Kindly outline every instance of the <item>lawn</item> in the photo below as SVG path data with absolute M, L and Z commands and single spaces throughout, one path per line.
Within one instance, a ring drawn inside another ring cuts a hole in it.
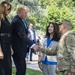
M 42 72 L 41 71 L 29 69 L 27 67 L 26 75 L 42 75 Z M 15 75 L 15 72 L 16 70 L 14 66 L 12 70 L 12 75 Z M 63 74 L 58 74 L 61 75 Z

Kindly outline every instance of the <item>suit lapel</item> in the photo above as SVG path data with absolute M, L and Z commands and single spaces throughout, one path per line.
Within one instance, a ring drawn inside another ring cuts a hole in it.
M 19 20 L 20 22 L 21 20 L 21 23 L 27 35 L 28 31 L 28 26 L 27 28 L 25 27 L 23 22 L 21 18 L 17 15 L 17 17 Z
M 20 20 L 22 25 L 24 28 L 24 24 L 21 18 L 17 15 L 16 17 L 19 19 L 19 22 Z

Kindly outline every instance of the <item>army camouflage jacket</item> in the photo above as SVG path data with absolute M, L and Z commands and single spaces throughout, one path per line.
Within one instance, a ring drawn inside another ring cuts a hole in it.
M 58 67 L 60 71 L 64 70 L 68 70 L 66 69 L 70 70 L 70 69 L 75 67 L 75 62 L 74 64 L 75 58 L 75 37 L 73 33 L 69 31 L 68 31 L 63 35 L 62 36 L 59 42 L 57 54 L 58 63 Z

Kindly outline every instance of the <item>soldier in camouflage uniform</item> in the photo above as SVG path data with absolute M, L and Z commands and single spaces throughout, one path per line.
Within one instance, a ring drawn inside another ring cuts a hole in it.
M 72 75 L 70 73 L 72 68 L 74 71 L 75 65 L 75 61 L 74 63 L 75 59 L 75 38 L 74 34 L 70 31 L 72 27 L 72 23 L 71 22 L 67 20 L 63 20 L 59 27 L 59 30 L 62 35 L 60 41 L 59 42 L 57 54 L 58 58 L 58 67 L 59 71 L 62 71 L 63 73 L 63 75 Z M 75 75 L 74 73 L 73 75 Z
M 72 23 L 71 22 L 67 20 L 63 20 L 59 27 L 59 30 L 62 35 L 61 38 L 59 42 L 58 48 L 57 49 L 55 53 L 55 51 L 53 52 L 54 51 L 50 49 L 50 50 L 42 50 L 42 53 L 44 51 L 45 53 L 49 55 L 53 55 L 57 54 L 58 62 L 57 69 L 56 70 L 57 74 L 58 72 L 62 72 L 63 75 L 75 75 L 75 35 L 70 31 L 72 27 Z

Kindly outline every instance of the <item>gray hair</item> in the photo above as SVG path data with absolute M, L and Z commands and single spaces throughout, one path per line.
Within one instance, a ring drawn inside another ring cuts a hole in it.
M 28 7 L 23 5 L 24 6 L 20 6 L 17 10 L 17 14 L 22 12 L 24 10 L 29 11 L 29 8 Z

